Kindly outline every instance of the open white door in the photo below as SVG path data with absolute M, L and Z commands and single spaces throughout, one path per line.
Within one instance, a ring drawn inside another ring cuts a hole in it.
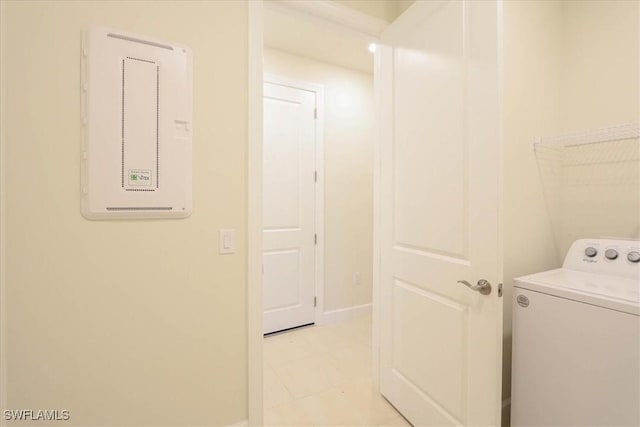
M 263 183 L 263 333 L 269 333 L 307 324 L 314 323 L 315 267 L 315 162 L 316 126 L 315 122 L 316 94 L 310 91 L 265 81 L 264 89 Z
M 500 424 L 501 390 L 502 299 L 498 293 L 500 252 L 499 243 L 500 128 L 499 85 L 499 4 L 495 1 L 418 1 L 383 33 L 377 55 L 377 91 L 380 113 L 379 215 L 378 236 L 380 247 L 380 391 L 414 425 L 432 425 L 495 426 Z M 485 294 L 457 282 L 465 280 L 474 286 L 481 278 L 491 283 L 491 293 Z

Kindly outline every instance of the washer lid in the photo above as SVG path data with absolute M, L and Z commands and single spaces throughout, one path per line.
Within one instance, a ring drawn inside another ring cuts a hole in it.
M 635 279 L 610 275 L 590 273 L 563 268 L 557 269 L 521 277 L 515 279 L 516 287 L 540 292 L 607 308 L 632 314 L 640 315 L 640 282 Z

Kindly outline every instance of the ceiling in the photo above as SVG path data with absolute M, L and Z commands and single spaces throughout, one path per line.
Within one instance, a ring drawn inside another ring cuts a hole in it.
M 267 2 L 264 11 L 264 39 L 266 47 L 277 49 L 316 60 L 333 64 L 367 73 L 373 73 L 373 55 L 368 49 L 369 44 L 376 41 L 380 30 L 385 26 L 386 22 L 378 19 L 378 26 L 367 32 L 352 29 L 340 23 L 335 19 L 326 19 L 310 13 L 278 4 Z M 375 19 L 360 12 L 349 10 L 345 16 L 350 17 L 361 15 L 366 20 Z M 331 6 L 335 12 L 337 7 Z

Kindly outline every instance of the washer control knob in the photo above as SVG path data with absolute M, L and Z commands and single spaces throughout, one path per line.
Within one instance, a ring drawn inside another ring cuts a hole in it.
M 617 258 L 618 256 L 618 252 L 614 249 L 607 249 L 605 253 L 605 257 L 610 260 L 613 260 Z
M 585 255 L 588 257 L 592 257 L 596 256 L 598 252 L 597 251 L 594 247 L 587 247 L 585 250 Z
M 640 252 L 636 251 L 632 251 L 628 253 L 627 258 L 630 262 L 636 263 L 640 262 Z

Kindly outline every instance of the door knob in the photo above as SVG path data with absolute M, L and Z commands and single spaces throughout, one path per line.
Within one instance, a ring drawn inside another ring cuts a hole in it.
M 484 295 L 489 295 L 491 292 L 491 287 L 490 283 L 486 280 L 482 279 L 478 281 L 476 285 L 473 285 L 468 282 L 464 280 L 461 280 L 457 282 L 463 284 L 471 289 L 480 293 Z

